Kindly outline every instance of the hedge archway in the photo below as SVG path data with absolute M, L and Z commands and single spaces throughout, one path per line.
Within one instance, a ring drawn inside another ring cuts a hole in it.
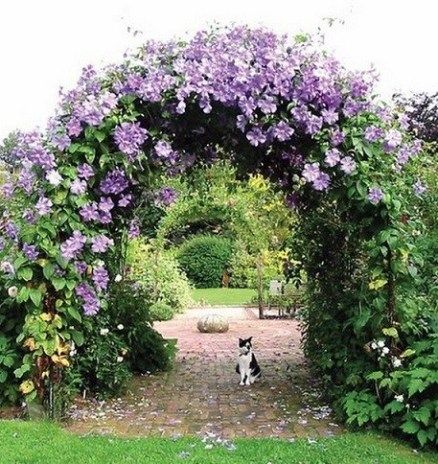
M 307 344 L 327 353 L 325 369 L 335 374 L 351 351 L 357 353 L 365 338 L 358 333 L 363 329 L 369 342 L 384 329 L 395 330 L 398 318 L 395 291 L 397 279 L 408 279 L 412 248 L 401 233 L 404 229 L 402 194 L 413 185 L 403 166 L 420 152 L 420 144 L 405 132 L 405 119 L 373 97 L 374 71 L 350 72 L 309 37 L 299 37 L 293 40 L 262 29 L 236 28 L 199 32 L 190 41 L 149 42 L 122 63 L 98 71 L 91 67 L 85 68 L 75 89 L 62 93 L 59 106 L 45 133 L 18 133 L 12 155 L 22 165 L 13 182 L 4 185 L 3 192 L 11 204 L 2 222 L 2 271 L 10 299 L 19 305 L 23 320 L 19 340 L 25 353 L 19 373 L 21 393 L 28 398 L 45 398 L 51 385 L 62 382 L 63 371 L 69 367 L 70 342 L 78 338 L 84 323 L 106 307 L 106 292 L 118 273 L 123 273 L 116 253 L 128 239 L 140 233 L 135 211 L 154 199 L 155 180 L 162 174 L 180 173 L 222 157 L 229 158 L 242 175 L 261 172 L 287 194 L 289 204 L 301 213 L 303 235 L 313 247 L 306 256 L 311 288 L 323 303 L 321 318 L 311 315 L 307 329 Z M 345 263 L 346 249 L 362 239 L 368 244 L 373 274 L 361 294 L 357 286 L 342 290 L 334 271 L 347 275 L 354 273 L 355 254 Z M 360 319 L 345 339 L 343 353 L 334 354 L 329 337 L 342 336 L 342 316 L 347 313 Z M 335 304 L 340 326 L 327 328 L 327 337 L 311 332 Z M 390 349 L 397 354 L 403 349 L 394 336 Z M 310 266 L 319 261 L 331 274 Z M 346 290 L 355 300 L 337 299 Z M 324 218 L 324 229 L 316 219 Z M 355 227 L 345 229 L 346 220 Z M 168 190 L 157 195 L 172 196 Z

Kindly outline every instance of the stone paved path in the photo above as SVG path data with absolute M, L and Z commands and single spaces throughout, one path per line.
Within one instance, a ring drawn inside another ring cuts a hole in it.
M 297 322 L 290 320 L 258 320 L 254 311 L 243 308 L 223 308 L 219 309 L 194 309 L 171 321 L 156 324 L 156 328 L 167 338 L 178 338 L 179 350 L 174 370 L 168 373 L 138 377 L 132 383 L 125 397 L 105 402 L 80 401 L 74 407 L 68 429 L 81 433 L 106 433 L 130 436 L 159 435 L 176 437 L 184 434 L 230 438 L 247 436 L 293 438 L 300 436 L 313 438 L 336 434 L 340 429 L 331 416 L 330 408 L 322 402 L 320 393 L 310 378 L 299 346 L 300 336 Z M 241 387 L 235 369 L 237 350 L 238 337 L 253 336 L 253 344 L 263 372 L 262 379 L 250 387 Z M 197 331 L 196 324 L 198 317 L 206 312 L 219 312 L 227 316 L 231 329 L 225 334 L 202 334 Z

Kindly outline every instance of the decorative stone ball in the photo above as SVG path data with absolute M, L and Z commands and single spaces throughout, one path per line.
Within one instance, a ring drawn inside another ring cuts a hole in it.
M 220 315 L 216 314 L 210 314 L 204 316 L 200 318 L 197 324 L 198 330 L 203 333 L 222 333 L 227 332 L 229 328 L 229 324 L 226 318 Z

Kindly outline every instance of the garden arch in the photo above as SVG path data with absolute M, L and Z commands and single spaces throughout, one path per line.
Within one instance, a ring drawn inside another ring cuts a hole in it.
M 178 173 L 226 155 L 243 175 L 258 172 L 268 177 L 287 194 L 289 204 L 301 213 L 300 235 L 307 245 L 307 254 L 303 258 L 312 295 L 306 331 L 307 350 L 331 379 L 344 384 L 349 373 L 343 366 L 361 359 L 372 366 L 373 362 L 361 347 L 397 323 L 395 281 L 407 278 L 407 270 L 413 259 L 403 234 L 408 222 L 400 219 L 403 209 L 401 193 L 413 183 L 402 167 L 421 150 L 418 142 L 404 132 L 404 118 L 373 98 L 374 71 L 351 73 L 307 36 L 290 39 L 265 30 L 239 27 L 200 32 L 189 41 L 149 42 L 119 65 L 110 66 L 98 73 L 92 66 L 85 68 L 75 89 L 62 93 L 60 104 L 45 133 L 17 133 L 12 152 L 22 166 L 14 182 L 7 183 L 2 190 L 12 204 L 1 225 L 4 238 L 2 268 L 10 298 L 23 307 L 21 332 L 18 339 L 24 350 L 23 366 L 19 369 L 20 391 L 29 398 L 46 396 L 52 385 L 61 382 L 63 371 L 69 367 L 70 340 L 80 341 L 81 326 L 100 311 L 105 311 L 107 289 L 121 271 L 118 252 L 128 238 L 140 234 L 136 211 L 159 195 L 172 195 L 169 191 L 153 192 L 159 175 Z M 370 273 L 356 275 L 356 261 L 368 253 Z M 338 352 L 340 337 L 344 341 L 342 350 Z M 393 338 L 392 350 L 400 350 Z

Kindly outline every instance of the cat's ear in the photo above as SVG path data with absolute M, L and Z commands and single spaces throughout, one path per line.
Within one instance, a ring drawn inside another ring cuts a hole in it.
M 252 336 L 248 338 L 248 341 L 251 342 L 253 337 Z
M 243 339 L 241 338 L 239 338 L 239 343 L 240 345 L 243 341 Z

